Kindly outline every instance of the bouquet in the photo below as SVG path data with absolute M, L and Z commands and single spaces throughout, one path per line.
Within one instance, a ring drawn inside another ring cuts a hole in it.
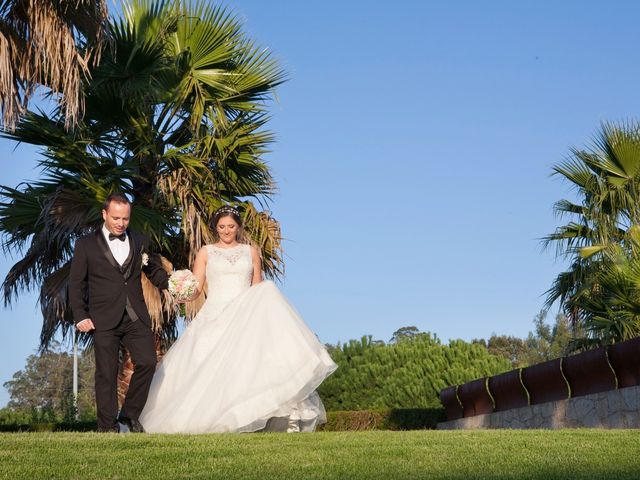
M 186 269 L 174 271 L 170 276 L 168 282 L 168 287 L 169 293 L 173 296 L 176 301 L 185 301 L 192 297 L 198 287 L 198 281 L 190 270 Z

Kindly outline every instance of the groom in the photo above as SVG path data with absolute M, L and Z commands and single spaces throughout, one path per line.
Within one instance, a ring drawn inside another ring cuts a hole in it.
M 167 289 L 168 275 L 162 267 L 159 256 L 149 254 L 149 239 L 128 229 L 131 213 L 131 204 L 123 194 L 112 194 L 105 201 L 102 212 L 104 224 L 94 232 L 77 240 L 71 264 L 69 284 L 69 299 L 76 327 L 81 332 L 93 332 L 96 367 L 95 384 L 99 432 L 119 432 L 119 422 L 125 425 L 133 432 L 144 432 L 138 418 L 145 404 L 156 365 L 156 352 L 150 317 L 144 301 L 141 279 L 142 270 L 154 285 L 161 289 Z M 121 342 L 127 348 L 131 355 L 135 368 L 126 397 L 119 415 L 117 411 L 117 378 L 120 346 Z

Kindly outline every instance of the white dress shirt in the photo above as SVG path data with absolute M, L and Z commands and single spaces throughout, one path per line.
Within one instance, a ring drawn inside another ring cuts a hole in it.
M 125 239 L 126 240 L 122 241 L 116 238 L 109 240 L 109 232 L 103 223 L 102 232 L 106 240 L 112 254 L 116 261 L 121 265 L 123 265 L 129 255 L 130 246 L 129 243 L 128 238 L 125 231 Z

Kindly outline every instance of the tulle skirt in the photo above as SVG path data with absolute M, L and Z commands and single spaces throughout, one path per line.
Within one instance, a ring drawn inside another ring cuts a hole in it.
M 292 421 L 298 425 L 301 431 L 313 431 L 318 423 L 326 421 L 323 405 L 315 390 L 337 367 L 315 335 L 311 332 L 272 281 L 264 281 L 246 290 L 221 309 L 212 309 L 204 307 L 162 359 L 153 379 L 147 403 L 140 417 L 140 421 L 148 433 L 249 432 L 263 430 L 285 431 Z

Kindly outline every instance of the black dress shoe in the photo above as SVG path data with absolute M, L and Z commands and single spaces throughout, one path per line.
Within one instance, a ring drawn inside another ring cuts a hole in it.
M 122 416 L 118 417 L 118 421 L 123 424 L 126 425 L 130 432 L 135 433 L 144 433 L 144 429 L 141 423 L 136 419 L 132 419 Z

